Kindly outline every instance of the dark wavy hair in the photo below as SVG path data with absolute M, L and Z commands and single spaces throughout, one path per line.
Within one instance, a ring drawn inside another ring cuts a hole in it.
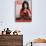
M 25 8 L 24 4 L 27 4 L 27 9 L 29 9 L 29 5 L 27 1 L 24 1 L 22 4 L 22 9 L 20 10 L 24 10 Z

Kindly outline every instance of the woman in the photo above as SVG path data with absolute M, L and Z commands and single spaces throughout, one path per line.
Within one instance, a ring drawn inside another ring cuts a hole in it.
M 22 4 L 22 8 L 20 12 L 20 16 L 22 20 L 31 20 L 31 17 L 30 18 L 29 13 L 31 15 L 31 11 L 30 11 L 28 2 L 26 1 L 25 0 Z

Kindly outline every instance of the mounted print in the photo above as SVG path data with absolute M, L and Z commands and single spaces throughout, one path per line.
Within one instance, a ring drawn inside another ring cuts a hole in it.
M 16 5 L 15 8 L 16 6 L 15 13 L 16 13 L 15 16 L 15 21 L 18 22 L 32 22 L 32 0 L 17 0 L 15 1 Z

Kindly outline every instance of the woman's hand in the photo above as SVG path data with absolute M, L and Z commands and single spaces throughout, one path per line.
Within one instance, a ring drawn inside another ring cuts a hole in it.
M 24 13 L 28 12 L 27 11 L 27 9 L 24 9 Z

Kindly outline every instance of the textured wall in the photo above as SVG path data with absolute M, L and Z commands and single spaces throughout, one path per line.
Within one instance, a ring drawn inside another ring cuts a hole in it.
M 0 35 L 0 46 L 23 46 L 23 36 L 21 35 Z

